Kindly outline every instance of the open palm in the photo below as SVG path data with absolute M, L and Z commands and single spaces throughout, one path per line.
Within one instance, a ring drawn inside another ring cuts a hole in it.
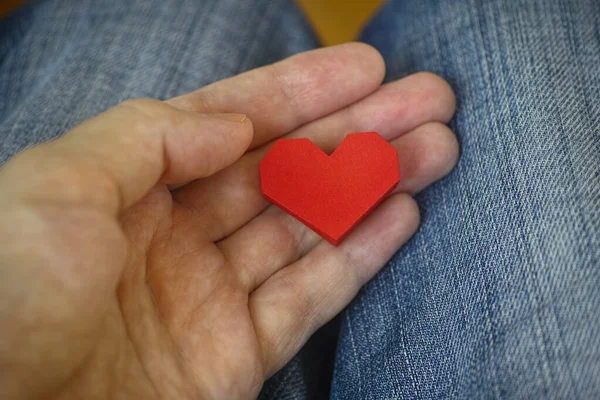
M 367 45 L 351 44 L 301 54 L 284 61 L 225 80 L 166 102 L 143 100 L 131 101 L 81 125 L 58 141 L 29 150 L 7 165 L 0 175 L 0 186 L 11 191 L 3 202 L 6 217 L 19 231 L 0 229 L 2 238 L 0 299 L 7 306 L 0 316 L 12 326 L 0 335 L 18 351 L 0 354 L 1 367 L 11 367 L 11 375 L 1 374 L 0 393 L 22 397 L 42 396 L 64 398 L 254 398 L 264 382 L 296 353 L 313 332 L 339 312 L 418 228 L 418 208 L 410 196 L 450 172 L 459 154 L 455 137 L 445 125 L 454 112 L 454 97 L 446 82 L 423 72 L 380 87 L 385 68 L 379 54 Z M 330 153 L 347 133 L 376 130 L 398 150 L 402 180 L 394 193 L 337 248 L 327 244 L 310 230 L 263 199 L 259 187 L 258 164 L 274 140 L 281 137 L 307 137 Z M 22 242 L 43 245 L 23 247 Z

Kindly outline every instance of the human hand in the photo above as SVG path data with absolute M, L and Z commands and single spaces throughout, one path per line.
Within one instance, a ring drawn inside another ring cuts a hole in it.
M 366 45 L 351 44 L 308 52 L 167 101 L 131 100 L 79 126 L 59 139 L 22 152 L 0 170 L 0 323 L 0 398 L 201 398 L 236 399 L 257 397 L 264 380 L 276 372 L 300 349 L 313 332 L 339 312 L 417 229 L 420 214 L 411 196 L 450 172 L 458 157 L 457 141 L 445 124 L 454 112 L 454 96 L 446 83 L 431 74 L 418 74 L 380 87 L 385 68 L 378 53 Z M 308 137 L 326 151 L 334 149 L 346 133 L 376 130 L 398 150 L 402 179 L 396 190 L 338 247 L 332 247 L 296 220 L 264 201 L 259 188 L 258 164 L 272 141 L 280 137 Z

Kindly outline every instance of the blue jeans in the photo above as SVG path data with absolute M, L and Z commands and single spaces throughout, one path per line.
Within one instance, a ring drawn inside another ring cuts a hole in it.
M 418 196 L 423 222 L 419 232 L 362 291 L 342 314 L 313 337 L 296 358 L 264 385 L 261 399 L 301 399 L 330 397 L 334 399 L 463 398 L 600 398 L 600 2 L 593 0 L 399 0 L 389 2 L 366 28 L 361 39 L 377 47 L 386 58 L 389 80 L 426 69 L 448 79 L 458 96 L 458 111 L 451 125 L 461 141 L 462 156 L 454 173 Z M 319 45 L 291 0 L 128 0 L 47 0 L 34 3 L 0 24 L 0 164 L 25 146 L 57 136 L 83 120 L 127 98 L 146 96 L 164 99 Z

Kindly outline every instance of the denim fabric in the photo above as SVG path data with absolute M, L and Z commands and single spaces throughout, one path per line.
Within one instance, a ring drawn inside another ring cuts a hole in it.
M 194 90 L 213 82 L 315 47 L 317 41 L 292 2 L 263 0 L 244 1 L 232 0 L 127 0 L 47 0 L 36 2 L 0 24 L 0 164 L 22 147 L 55 137 L 84 120 L 128 98 L 147 97 L 163 99 Z
M 600 3 L 596 0 L 400 0 L 389 3 L 364 31 L 363 40 L 375 45 L 387 60 L 389 80 L 422 70 L 432 71 L 447 79 L 458 94 L 458 112 L 452 126 L 460 139 L 462 154 L 455 172 L 417 197 L 424 221 L 416 236 L 362 292 L 343 315 L 332 393 L 334 399 L 447 398 L 600 398 L 600 81 Z
M 417 196 L 423 220 L 421 229 L 336 321 L 317 333 L 297 357 L 265 384 L 260 399 L 307 399 L 328 397 L 336 399 L 457 398 L 600 398 L 600 78 L 600 2 L 596 0 L 400 0 L 389 2 L 367 27 L 362 39 L 376 46 L 386 58 L 390 80 L 424 69 L 446 77 L 458 95 L 458 112 L 451 125 L 461 141 L 462 156 L 454 173 Z M 166 98 L 317 45 L 316 41 L 296 8 L 288 0 L 140 0 L 123 2 L 115 0 L 47 0 L 36 3 L 0 24 L 0 163 L 25 146 L 57 136 L 79 122 L 127 98 L 144 96 Z

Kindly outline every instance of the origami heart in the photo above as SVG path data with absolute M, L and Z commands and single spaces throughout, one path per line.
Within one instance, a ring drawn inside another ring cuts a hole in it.
M 345 238 L 347 234 L 395 188 L 400 179 L 397 150 L 376 132 L 349 134 L 334 152 L 329 156 L 308 139 L 278 140 L 260 163 L 261 188 L 265 198 L 295 217 L 336 247 Z

